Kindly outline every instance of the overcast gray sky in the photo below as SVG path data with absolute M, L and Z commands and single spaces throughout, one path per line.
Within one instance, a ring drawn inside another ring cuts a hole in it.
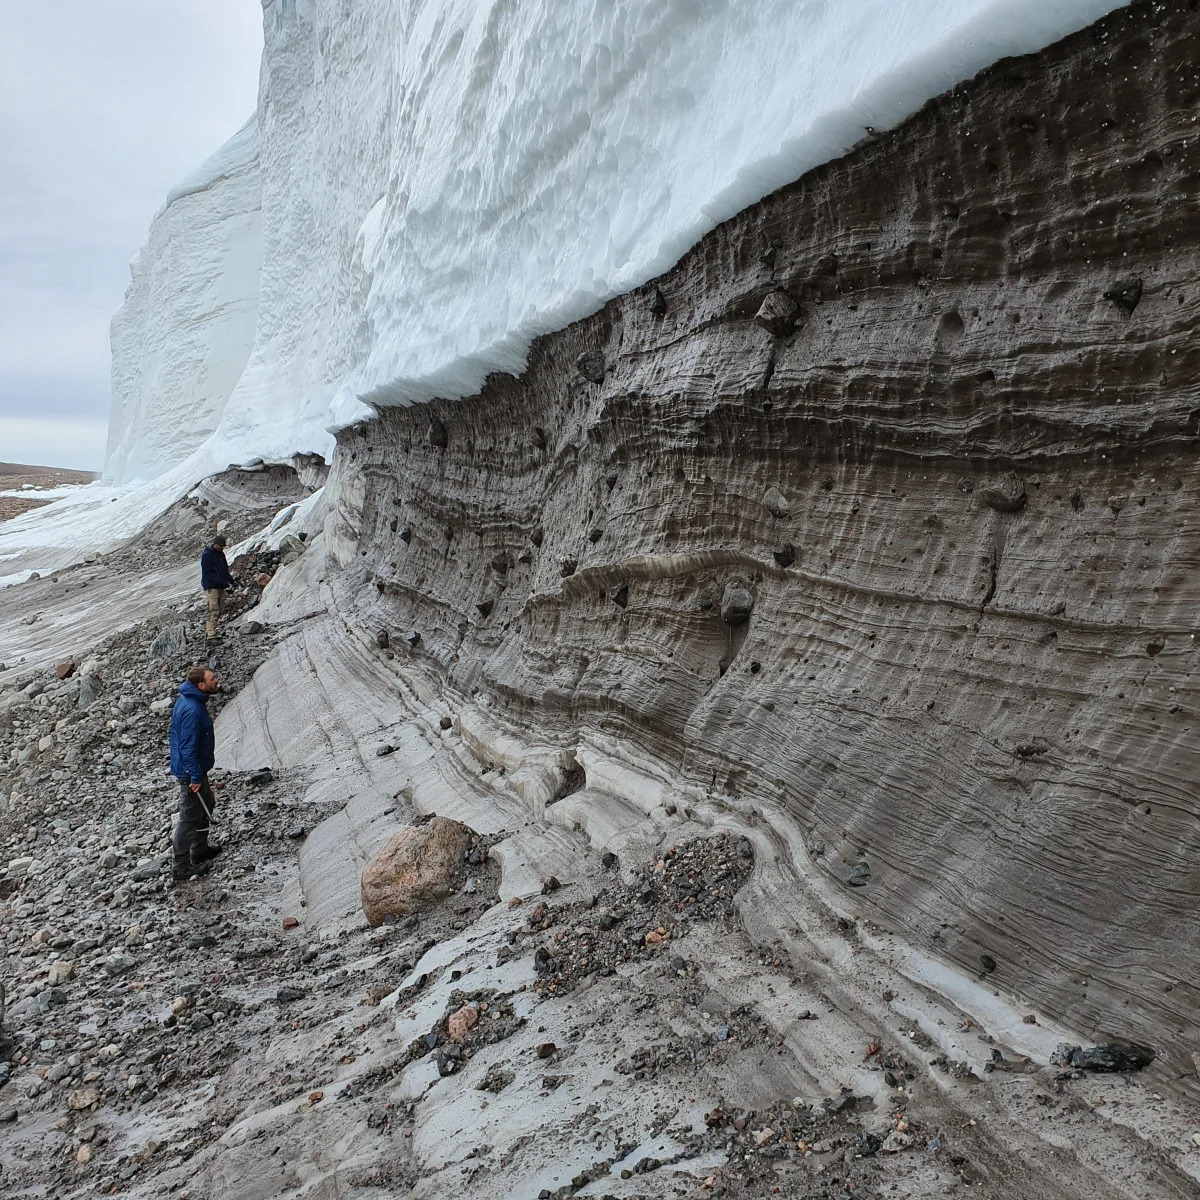
M 254 109 L 262 38 L 259 0 L 0 0 L 0 460 L 98 470 L 102 463 L 109 398 L 108 325 L 129 281 L 128 267 L 168 189 L 235 133 Z

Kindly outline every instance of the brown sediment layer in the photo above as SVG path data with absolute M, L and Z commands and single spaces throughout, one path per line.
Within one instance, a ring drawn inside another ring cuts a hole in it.
M 1182 1086 L 1195 1091 L 1200 948 L 1194 936 L 1198 751 L 1194 674 L 1200 418 L 1200 226 L 1195 217 L 1200 190 L 1200 23 L 1192 3 L 1136 4 L 1033 57 L 1006 61 L 931 103 L 903 126 L 765 199 L 708 235 L 667 275 L 535 346 L 521 378 L 494 377 L 478 397 L 397 411 L 341 436 L 334 476 L 344 615 L 362 627 L 419 631 L 418 657 L 441 668 L 449 694 L 488 697 L 495 718 L 567 745 L 597 735 L 617 740 L 734 805 L 780 804 L 805 827 L 814 861 L 840 889 L 861 857 L 871 877 L 848 895 L 863 914 L 1081 1030 L 1151 1043 Z M 741 587 L 753 608 L 744 624 L 722 619 L 723 596 Z

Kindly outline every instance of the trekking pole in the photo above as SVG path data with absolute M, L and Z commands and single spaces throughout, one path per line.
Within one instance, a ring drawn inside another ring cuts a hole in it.
M 214 812 L 207 804 L 204 799 L 202 791 L 197 791 L 195 794 L 206 814 L 210 829 L 215 819 Z

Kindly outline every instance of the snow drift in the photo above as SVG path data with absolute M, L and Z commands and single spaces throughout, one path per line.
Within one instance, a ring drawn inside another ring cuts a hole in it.
M 473 394 L 490 371 L 520 372 L 531 340 L 595 311 L 609 298 L 662 272 L 713 225 L 879 129 L 893 126 L 927 100 L 1002 56 L 1035 50 L 1118 6 L 1113 0 L 752 0 L 614 0 L 559 4 L 433 0 L 348 6 L 328 0 L 264 0 L 265 44 L 258 118 L 172 197 L 156 219 L 113 328 L 114 389 L 106 483 L 127 484 L 179 464 L 181 484 L 220 464 L 332 449 L 328 431 L 371 415 L 372 407 Z

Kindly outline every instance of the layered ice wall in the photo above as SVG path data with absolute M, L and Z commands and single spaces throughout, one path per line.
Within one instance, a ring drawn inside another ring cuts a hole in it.
M 131 279 L 124 304 L 112 321 L 112 401 L 105 469 L 106 482 L 151 478 L 183 460 L 215 431 L 254 344 L 262 257 L 261 182 L 259 166 L 257 118 L 252 118 L 231 140 L 170 194 L 152 223 L 147 244 L 131 265 Z
M 570 3 L 390 0 L 352 6 L 337 0 L 264 0 L 265 47 L 259 112 L 260 164 L 175 200 L 157 220 L 114 331 L 115 380 L 109 479 L 129 480 L 170 464 L 206 438 L 197 466 L 330 448 L 327 431 L 371 414 L 371 407 L 474 393 L 490 371 L 520 371 L 531 339 L 594 311 L 608 298 L 663 271 L 712 226 L 811 167 L 908 115 L 923 102 L 1004 55 L 1032 51 L 1119 6 L 1112 0 L 583 0 Z M 259 278 L 255 345 L 246 360 L 254 279 Z M 259 186 L 261 176 L 262 258 L 255 235 Z

